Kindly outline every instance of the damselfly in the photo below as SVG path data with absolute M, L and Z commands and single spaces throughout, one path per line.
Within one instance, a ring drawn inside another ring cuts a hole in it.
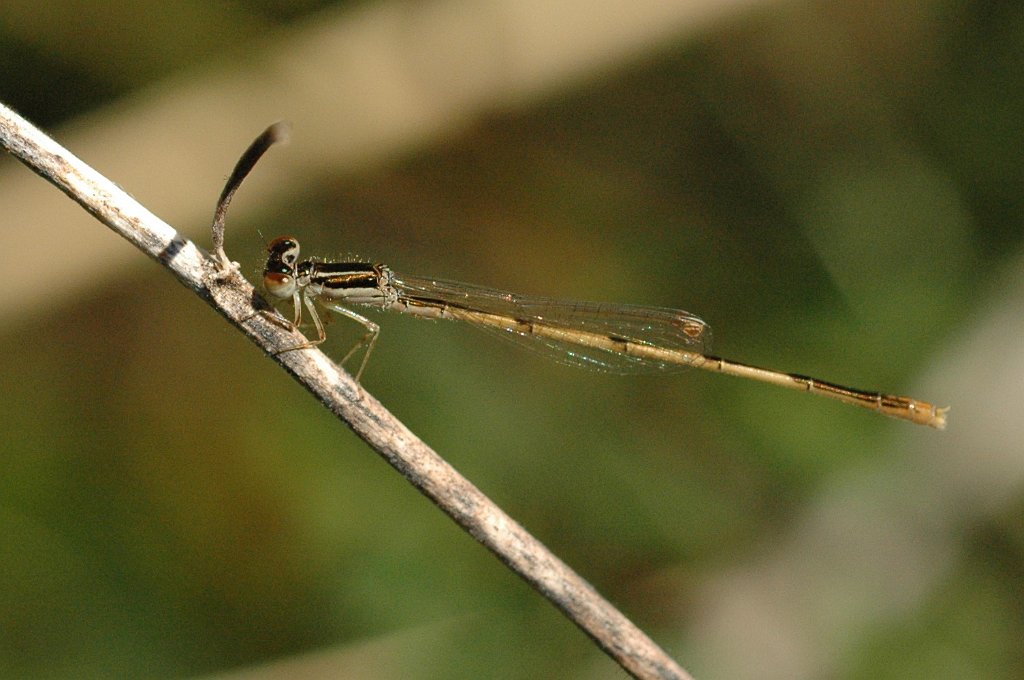
M 399 276 L 384 264 L 363 262 L 324 262 L 313 259 L 301 260 L 298 240 L 285 235 L 270 243 L 262 282 L 268 294 L 280 300 L 291 299 L 294 309 L 293 326 L 300 326 L 304 306 L 317 330 L 318 338 L 291 349 L 309 348 L 324 341 L 327 333 L 315 307 L 317 303 L 362 324 L 368 332 L 342 359 L 343 364 L 359 349 L 366 348 L 355 379 L 361 376 L 379 334 L 379 326 L 346 305 L 360 305 L 427 318 L 457 320 L 528 341 L 562 361 L 618 373 L 657 372 L 690 366 L 813 393 L 877 411 L 886 415 L 941 429 L 945 426 L 946 409 L 906 397 L 852 389 L 810 377 L 751 366 L 708 354 L 711 331 L 704 321 L 684 311 L 650 307 L 566 301 L 529 297 L 451 281 Z

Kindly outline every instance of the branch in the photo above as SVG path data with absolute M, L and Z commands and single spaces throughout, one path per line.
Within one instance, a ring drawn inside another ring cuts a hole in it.
M 438 507 L 564 613 L 622 667 L 636 678 L 691 678 L 667 654 L 593 588 L 468 481 L 319 350 L 282 352 L 306 339 L 270 320 L 261 312 L 270 309 L 255 290 L 237 271 L 222 272 L 218 261 L 147 210 L 133 198 L 4 105 L 0 103 L 0 144 L 36 173 L 51 182 L 98 219 L 169 270 L 182 283 L 243 332 Z

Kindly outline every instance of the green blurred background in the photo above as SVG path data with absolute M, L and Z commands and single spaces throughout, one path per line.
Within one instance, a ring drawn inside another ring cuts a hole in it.
M 800 394 L 698 372 L 622 378 L 565 367 L 458 325 L 388 316 L 362 383 L 427 442 L 601 591 L 698 678 L 1014 678 L 1024 676 L 1024 288 L 1021 217 L 1024 206 L 1024 5 L 1006 2 L 578 2 L 447 1 L 38 3 L 7 0 L 0 7 L 0 97 L 203 246 L 215 199 L 238 155 L 269 122 L 291 120 L 293 143 L 270 151 L 234 199 L 227 248 L 255 283 L 265 238 L 293 233 L 311 255 L 382 260 L 400 272 L 461 280 L 530 294 L 686 308 L 712 324 L 721 356 L 954 406 L 944 434 Z M 0 676 L 14 678 L 613 678 L 623 674 L 579 631 L 448 520 L 283 373 L 168 276 L 11 158 L 0 158 L 0 249 L 7 294 L 0 305 Z M 325 350 L 340 358 L 361 330 L 336 320 Z

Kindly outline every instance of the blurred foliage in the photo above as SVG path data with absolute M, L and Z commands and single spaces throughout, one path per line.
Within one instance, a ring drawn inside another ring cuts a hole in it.
M 775 3 L 529 109 L 494 111 L 441 143 L 360 173 L 327 178 L 261 218 L 260 233 L 295 232 L 309 253 L 385 258 L 397 271 L 459 279 L 528 293 L 684 307 L 710 321 L 722 355 L 869 387 L 907 385 L 991 283 L 989 277 L 1021 247 L 1024 8 L 1013 3 L 836 3 L 827 11 Z M 150 264 L 142 262 L 110 288 L 67 301 L 0 334 L 3 452 L 0 503 L 0 674 L 4 677 L 177 677 L 210 673 L 423 628 L 429 644 L 389 649 L 411 677 L 585 677 L 615 673 L 583 635 L 436 511 L 269 363 Z M 693 593 L 710 575 L 770 546 L 829 475 L 886 457 L 896 423 L 757 385 L 699 375 L 625 378 L 573 371 L 454 326 L 393 317 L 387 323 L 363 383 L 422 437 L 674 653 L 686 648 L 677 629 L 694 608 Z M 138 3 L 138 31 L 121 30 L 123 4 L 83 3 L 88 10 L 14 2 L 0 12 L 0 81 L 5 101 L 44 127 L 56 127 L 173 75 L 257 52 L 260 32 L 306 20 L 329 3 Z M 835 677 L 1018 677 L 1024 672 L 1020 512 L 977 529 L 962 562 L 920 611 L 859 637 Z M 254 232 L 234 237 L 247 272 L 259 267 L 261 240 Z M 340 356 L 359 330 L 334 323 L 328 351 Z

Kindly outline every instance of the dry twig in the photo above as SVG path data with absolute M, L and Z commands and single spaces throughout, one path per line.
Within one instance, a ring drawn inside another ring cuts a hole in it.
M 268 320 L 260 311 L 268 308 L 253 287 L 236 272 L 222 273 L 221 262 L 186 239 L 115 185 L 5 106 L 0 103 L 0 142 L 17 158 L 67 194 L 98 219 L 161 264 L 257 344 L 435 504 L 562 611 L 628 672 L 638 678 L 691 678 L 687 673 L 624 615 L 424 443 L 349 376 L 318 350 L 279 353 L 305 339 Z

